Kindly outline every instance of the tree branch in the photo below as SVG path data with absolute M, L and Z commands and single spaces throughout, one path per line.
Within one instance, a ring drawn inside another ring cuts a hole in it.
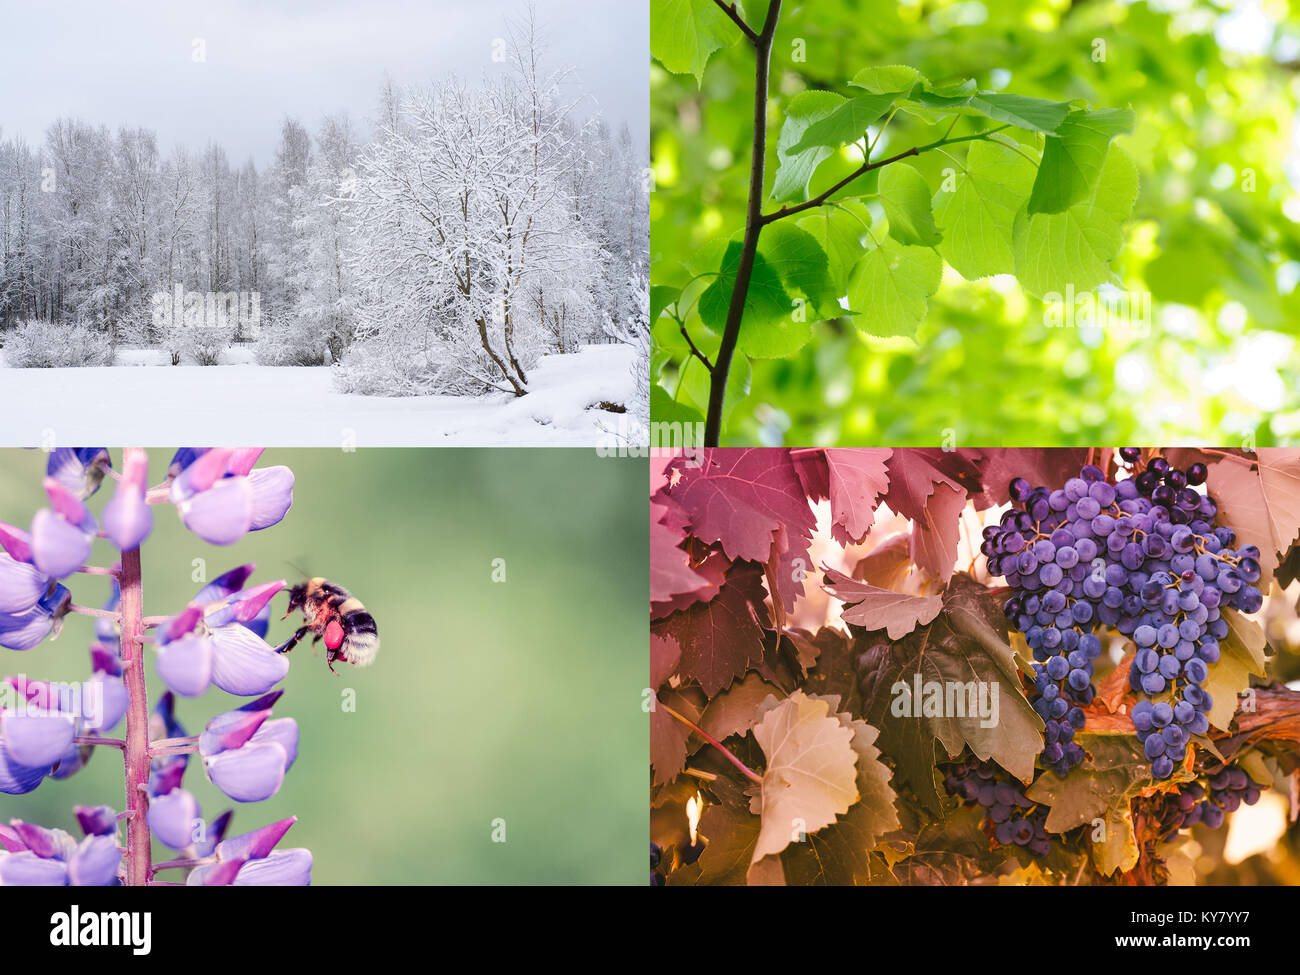
M 825 204 L 831 196 L 868 172 L 940 147 L 968 141 L 983 139 L 1010 126 L 1003 125 L 996 128 L 972 135 L 950 139 L 946 138 L 921 146 L 914 147 L 890 157 L 872 162 L 865 162 L 856 170 L 816 197 L 795 206 L 784 206 L 779 210 L 763 215 L 761 219 L 764 225 Z
M 679 323 L 681 332 L 689 347 L 692 354 L 699 359 L 711 375 L 713 371 L 713 366 L 705 355 L 698 349 L 689 335 L 684 323 Z
M 747 24 L 739 14 L 734 3 L 727 3 L 722 0 L 714 0 L 717 5 L 738 27 L 752 43 L 757 43 L 759 35 Z
M 781 9 L 782 0 L 770 0 L 762 32 L 752 39 L 756 54 L 753 136 L 750 181 L 745 234 L 723 335 L 713 370 L 705 432 L 705 446 L 718 446 L 723 407 L 729 370 L 738 338 L 760 234 L 763 225 L 762 202 L 767 133 L 766 121 L 770 68 L 770 52 Z

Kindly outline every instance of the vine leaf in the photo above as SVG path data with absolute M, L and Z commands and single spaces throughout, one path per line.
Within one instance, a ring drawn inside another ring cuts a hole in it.
M 888 461 L 889 489 L 883 500 L 891 510 L 915 522 L 923 521 L 925 506 L 936 485 L 941 483 L 968 493 L 976 493 L 980 488 L 980 476 L 978 468 L 969 457 L 959 452 L 925 448 L 895 449 Z
M 1088 448 L 1047 448 L 1033 449 L 1011 448 L 982 448 L 967 455 L 979 463 L 983 490 L 974 500 L 977 509 L 1004 505 L 1010 502 L 1010 482 L 1017 477 L 1025 477 L 1032 486 L 1064 484 L 1069 477 L 1076 476 L 1088 457 Z
M 731 43 L 740 36 L 735 26 L 712 0 L 653 0 L 650 30 L 650 51 L 667 70 L 675 74 L 692 74 L 700 85 L 704 70 L 712 53 Z
M 1208 676 L 1203 686 L 1210 693 L 1213 702 L 1207 717 L 1212 725 L 1224 731 L 1228 731 L 1238 708 L 1240 694 L 1249 687 L 1250 675 L 1266 677 L 1266 636 L 1259 624 L 1230 609 L 1224 609 L 1221 616 L 1228 624 L 1230 632 L 1220 643 L 1220 658 L 1208 667 Z
M 1101 840 L 1092 842 L 1092 857 L 1098 871 L 1104 875 L 1127 872 L 1137 865 L 1140 853 L 1135 832 L 1131 803 L 1121 802 L 1107 808 L 1101 819 Z
M 692 734 L 691 729 L 668 713 L 663 704 L 697 724 L 701 712 L 702 702 L 697 688 L 665 691 L 657 696 L 657 705 L 650 711 L 650 744 L 651 764 L 654 771 L 653 785 L 660 785 L 670 782 L 678 776 L 685 767 L 689 740 Z
M 664 602 L 680 594 L 692 593 L 707 587 L 709 581 L 692 568 L 690 557 L 678 544 L 683 540 L 683 533 L 664 524 L 662 520 L 668 513 L 667 507 L 652 500 L 650 506 L 650 602 Z
M 852 572 L 853 578 L 883 589 L 897 590 L 903 586 L 911 566 L 910 547 L 910 533 L 897 532 L 882 541 L 857 563 Z
M 706 695 L 711 697 L 749 669 L 762 664 L 764 651 L 763 630 L 768 625 L 762 566 L 743 562 L 733 565 L 719 594 L 713 599 L 676 612 L 652 625 L 652 632 L 674 640 L 682 650 L 677 672 L 684 678 L 696 678 Z
M 1094 111 L 1073 111 L 1047 137 L 1038 173 L 1028 203 L 1028 214 L 1061 214 L 1074 204 L 1091 198 L 1094 194 L 1112 141 L 1115 137 L 1133 131 L 1134 113 L 1127 109 L 1105 109 Z
M 1052 771 L 1046 771 L 1026 791 L 1027 798 L 1050 807 L 1044 827 L 1050 832 L 1061 833 L 1096 820 L 1121 819 L 1120 812 L 1138 794 L 1157 785 L 1151 774 L 1150 762 L 1146 759 L 1135 733 L 1122 734 L 1084 731 L 1077 734 L 1075 739 L 1088 752 L 1085 761 L 1063 778 Z M 1183 768 L 1176 768 L 1173 778 L 1164 785 L 1186 781 L 1192 776 Z
M 860 799 L 834 823 L 819 831 L 807 833 L 802 842 L 790 844 L 781 854 L 786 882 L 799 885 L 859 885 L 869 883 L 876 870 L 871 854 L 884 835 L 899 828 L 899 817 L 895 806 L 896 794 L 890 785 L 891 771 L 880 760 L 880 751 L 875 746 L 878 730 L 846 712 L 835 714 L 841 724 L 853 730 L 852 746 L 857 755 L 857 789 Z M 822 698 L 834 714 L 840 703 L 836 696 Z
M 910 545 L 911 559 L 920 568 L 937 577 L 946 584 L 955 570 L 960 531 L 960 519 L 967 500 L 966 491 L 941 483 L 935 485 L 933 493 L 927 501 L 921 519 L 913 523 Z
M 846 604 L 841 615 L 845 622 L 871 630 L 885 629 L 890 639 L 900 640 L 919 625 L 931 622 L 944 606 L 941 596 L 924 596 L 903 594 L 882 589 L 857 581 L 831 568 L 825 568 L 826 590 Z
M 836 717 L 826 700 L 813 698 L 797 690 L 791 696 L 768 709 L 753 731 L 767 761 L 760 792 L 757 798 L 762 824 L 752 857 L 754 864 L 785 849 L 799 833 L 807 834 L 829 825 L 859 799 L 856 764 L 858 755 L 853 746 L 855 730 Z
M 858 323 L 865 331 L 878 336 L 912 336 L 926 315 L 929 299 L 938 289 L 941 280 L 943 263 L 938 253 L 927 247 L 902 245 L 891 239 L 886 239 L 865 254 L 851 275 L 848 297 L 850 307 L 859 314 Z
M 815 501 L 829 500 L 831 505 L 833 537 L 842 545 L 859 544 L 865 539 L 873 524 L 875 508 L 888 489 L 889 477 L 886 464 L 893 452 L 891 448 L 829 449 L 793 450 L 791 454 L 799 477 L 809 497 Z
M 1118 254 L 1123 242 L 1122 224 L 1130 214 L 1138 193 L 1137 169 L 1131 158 L 1116 146 L 1107 154 L 1092 195 L 1057 213 L 1033 213 L 1023 210 L 1017 215 L 1013 235 L 1016 275 L 1024 289 L 1035 296 L 1087 292 L 1111 278 L 1110 262 Z
M 940 253 L 967 281 L 1014 271 L 1013 232 L 1017 213 L 1025 206 L 1036 172 L 1035 165 L 1018 152 L 995 142 L 979 141 L 972 144 L 965 161 L 964 172 L 955 175 L 955 188 L 950 192 L 941 188 L 934 198 L 935 214 L 945 233 L 939 247 Z
M 898 164 L 884 168 L 880 173 L 878 183 L 879 200 L 888 219 L 890 236 L 904 245 L 934 246 L 940 243 L 942 236 L 935 226 L 929 185 L 919 171 L 910 165 Z
M 696 883 L 714 885 L 745 885 L 754 847 L 760 830 L 761 820 L 744 809 L 720 804 L 709 804 L 702 815 L 699 826 L 699 833 L 708 839 L 708 844 L 698 860 L 701 869 Z
M 718 542 L 730 558 L 766 564 L 771 557 L 774 540 L 779 544 L 783 567 L 801 558 L 805 567 L 811 564 L 807 553 L 816 522 L 788 451 L 773 448 L 706 452 L 703 465 L 695 469 L 677 461 L 682 479 L 672 491 L 672 497 L 688 514 L 694 535 L 707 544 Z M 789 608 L 804 586 L 793 571 L 779 573 L 780 593 L 775 593 Z
M 662 685 L 676 672 L 681 656 L 681 648 L 672 637 L 664 634 L 652 632 L 650 638 L 650 687 L 656 688 Z
M 943 809 L 934 782 L 936 739 L 951 757 L 968 745 L 977 757 L 995 761 L 1024 782 L 1033 777 L 1035 759 L 1042 746 L 1043 723 L 1024 697 L 1012 650 L 1006 641 L 1006 620 L 985 588 L 963 574 L 955 575 L 945 594 L 943 611 L 929 624 L 918 628 L 900 641 L 889 641 L 884 634 L 856 631 L 854 652 L 862 698 L 862 715 L 881 731 L 880 746 L 896 763 L 900 778 L 908 784 L 924 805 L 937 813 Z M 916 698 L 917 681 L 921 683 L 921 696 Z
M 824 118 L 809 125 L 798 142 L 792 148 L 792 152 L 802 152 L 820 146 L 835 150 L 861 139 L 870 125 L 890 110 L 896 102 L 897 95 L 888 93 L 868 93 L 846 101 L 836 107 Z
M 728 688 L 712 698 L 706 707 L 698 724 L 709 735 L 721 741 L 735 734 L 746 734 L 753 725 L 758 706 L 768 698 L 777 694 L 778 689 L 763 679 L 758 673 L 751 671 L 731 684 Z
M 842 96 L 826 91 L 804 91 L 789 101 L 777 146 L 778 165 L 770 197 L 776 203 L 807 199 L 808 185 L 817 167 L 835 152 L 830 146 L 816 145 L 797 151 L 793 148 L 803 137 L 809 127 L 826 118 L 846 100 Z
M 1287 551 L 1300 532 L 1300 451 L 1277 448 L 1258 448 L 1256 459 L 1258 471 L 1252 470 L 1246 460 L 1211 457 L 1214 462 L 1209 467 L 1209 489 L 1219 506 L 1222 520 L 1234 528 L 1238 545 L 1255 544 L 1260 550 L 1260 565 L 1265 578 L 1279 565 L 1279 554 Z

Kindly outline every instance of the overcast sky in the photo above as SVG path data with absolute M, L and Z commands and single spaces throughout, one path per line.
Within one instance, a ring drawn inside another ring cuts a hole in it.
M 421 83 L 451 74 L 474 80 L 504 67 L 492 61 L 494 39 L 504 36 L 506 24 L 527 12 L 525 0 L 130 0 L 74 0 L 52 4 L 7 4 L 0 39 L 0 134 L 41 144 L 48 123 L 63 115 L 115 127 L 126 124 L 155 129 L 164 154 L 179 143 L 196 149 L 217 140 L 235 165 L 252 156 L 260 167 L 272 159 L 281 119 L 289 113 L 314 130 L 322 116 L 344 110 L 359 124 L 372 117 L 385 74 L 400 84 Z M 641 0 L 535 0 L 551 66 L 577 69 L 567 96 L 590 95 L 615 128 L 627 122 L 638 145 L 646 146 L 648 125 L 648 4 Z M 196 37 L 205 43 L 206 61 L 194 61 Z

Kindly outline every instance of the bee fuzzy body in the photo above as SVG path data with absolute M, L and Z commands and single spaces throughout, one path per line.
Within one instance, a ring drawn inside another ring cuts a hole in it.
M 316 577 L 289 589 L 290 601 L 285 619 L 296 610 L 302 613 L 305 622 L 292 637 L 276 650 L 287 653 L 308 633 L 313 633 L 313 642 L 324 642 L 327 649 L 327 662 L 332 672 L 334 661 L 339 660 L 358 666 L 367 666 L 373 662 L 380 647 L 376 622 L 362 602 L 342 587 L 322 577 Z

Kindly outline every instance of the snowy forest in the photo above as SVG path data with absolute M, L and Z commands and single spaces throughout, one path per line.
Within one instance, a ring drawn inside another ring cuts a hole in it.
M 544 68 L 532 24 L 512 37 L 506 60 L 477 83 L 451 79 L 409 88 L 387 83 L 377 92 L 373 118 L 360 122 L 338 114 L 310 124 L 286 116 L 269 166 L 231 160 L 220 145 L 164 148 L 149 128 L 96 126 L 68 117 L 51 122 L 41 145 L 0 138 L 0 339 L 8 366 L 111 366 L 128 349 L 158 349 L 171 364 L 219 365 L 235 352 L 266 366 L 332 365 L 337 390 L 376 395 L 527 393 L 531 368 L 546 354 L 575 352 L 587 343 L 622 342 L 635 346 L 638 394 L 648 397 L 648 215 L 645 149 L 568 96 L 563 73 Z

